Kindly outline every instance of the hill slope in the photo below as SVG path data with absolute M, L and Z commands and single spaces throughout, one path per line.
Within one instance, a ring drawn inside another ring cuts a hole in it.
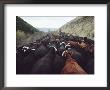
M 82 17 L 77 17 L 73 20 L 72 20 L 64 25 L 60 28 L 59 28 L 58 32 L 60 29 L 62 32 L 69 33 L 73 35 L 83 37 L 87 37 L 91 39 L 94 39 L 94 16 L 84 16 Z
M 40 31 L 25 21 L 21 18 L 17 16 L 16 17 L 16 30 L 20 30 L 25 32 L 28 33 L 32 33 Z
M 19 17 L 17 15 L 16 20 L 16 47 L 19 47 L 26 44 L 36 41 L 36 40 L 41 38 L 46 35 L 45 34 L 45 33 L 41 31 L 40 31 L 31 25 L 30 24 Z

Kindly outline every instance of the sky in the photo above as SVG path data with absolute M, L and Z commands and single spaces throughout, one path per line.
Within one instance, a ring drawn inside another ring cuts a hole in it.
M 46 16 L 48 17 L 44 16 L 46 17 L 32 16 L 20 16 L 23 20 L 27 22 L 36 28 L 60 28 L 61 26 L 74 19 L 75 17 L 68 16 L 68 17 L 63 16 L 59 17 L 60 16 L 56 17 L 52 17 Z

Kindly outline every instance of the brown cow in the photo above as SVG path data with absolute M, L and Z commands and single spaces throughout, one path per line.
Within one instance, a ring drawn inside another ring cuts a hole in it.
M 63 56 L 67 58 L 66 59 L 65 65 L 61 71 L 61 74 L 87 74 L 82 68 L 76 61 L 76 60 L 71 57 L 71 53 L 66 50 L 65 52 L 64 50 Z
M 77 44 L 81 47 L 79 48 L 86 48 L 87 46 L 85 42 L 83 41 L 80 43 Z

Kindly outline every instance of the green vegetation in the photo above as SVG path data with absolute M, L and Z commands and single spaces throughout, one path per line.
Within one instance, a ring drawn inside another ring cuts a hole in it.
M 26 44 L 36 41 L 36 40 L 41 38 L 42 37 L 46 35 L 44 32 L 42 32 L 35 28 L 31 25 L 24 21 L 24 20 L 17 16 L 16 19 L 16 47 L 19 47 Z
M 46 35 L 45 33 L 41 32 L 37 33 L 39 32 L 32 33 L 34 34 L 25 33 L 24 31 L 18 30 L 17 29 L 16 36 L 16 47 L 19 47 L 26 44 L 31 43 L 37 40 L 38 39 L 39 39 Z
M 39 30 L 34 27 L 33 26 L 29 24 L 25 21 L 19 17 L 17 15 L 16 17 L 16 30 L 21 30 L 25 32 L 26 33 L 30 33 L 39 32 Z

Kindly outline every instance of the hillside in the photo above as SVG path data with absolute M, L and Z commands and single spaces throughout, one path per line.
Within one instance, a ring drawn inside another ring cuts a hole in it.
M 21 17 L 16 16 L 16 47 L 19 47 L 26 44 L 36 41 L 36 40 L 41 38 L 46 35 L 45 34 L 45 33 L 41 31 L 40 31 L 31 25 L 27 22 L 20 18 Z
M 58 31 L 62 30 L 60 31 L 71 34 L 77 36 L 83 37 L 87 37 L 91 39 L 94 39 L 94 16 L 86 16 L 82 17 L 77 17 L 73 20 L 72 20 L 64 25 L 58 29 Z
M 16 17 L 16 30 L 20 30 L 25 32 L 28 33 L 32 33 L 40 31 L 25 21 L 21 18 L 17 16 Z

